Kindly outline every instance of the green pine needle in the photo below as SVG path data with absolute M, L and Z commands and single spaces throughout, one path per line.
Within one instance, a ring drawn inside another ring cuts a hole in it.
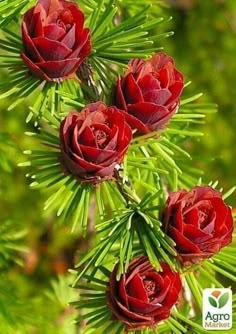
M 49 189 L 51 190 L 52 194 L 45 202 L 44 210 L 56 211 L 58 217 L 61 215 L 66 224 L 70 223 L 72 231 L 78 230 L 82 231 L 86 231 L 90 206 L 90 197 L 92 190 L 91 184 L 85 183 L 81 183 L 71 175 L 66 175 L 63 171 L 60 161 L 61 152 L 60 154 L 59 140 L 56 128 L 60 124 L 55 117 L 54 122 L 55 125 L 51 128 L 51 132 L 41 130 L 39 134 L 34 134 L 44 146 L 44 148 L 39 150 L 27 150 L 23 152 L 31 159 L 18 165 L 22 167 L 29 166 L 34 169 L 27 175 L 32 181 L 30 185 L 33 188 L 39 188 L 44 190 Z M 63 203 L 60 199 L 63 198 Z

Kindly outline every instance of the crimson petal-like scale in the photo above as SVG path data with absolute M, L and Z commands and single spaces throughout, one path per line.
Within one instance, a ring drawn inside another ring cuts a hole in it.
M 182 234 L 175 228 L 171 226 L 170 229 L 171 237 L 175 240 L 177 249 L 179 253 L 195 252 L 199 252 L 200 251 L 198 246 L 196 245 Z
M 131 297 L 128 294 L 128 299 L 129 309 L 136 313 L 140 313 L 145 315 L 150 316 L 152 315 L 151 312 L 161 312 L 161 310 L 156 311 L 158 310 L 157 309 L 161 308 L 162 305 L 158 305 L 158 304 L 155 305 L 151 303 L 142 301 L 137 298 Z
M 119 77 L 116 84 L 115 102 L 115 105 L 122 110 L 126 110 L 127 109 L 126 104 L 123 93 L 122 89 L 122 85 L 121 78 Z
M 197 227 L 199 227 L 199 219 L 198 208 L 196 207 L 192 208 L 187 212 L 184 212 L 184 221 L 189 222 L 191 222 L 191 224 Z M 180 206 L 179 205 L 179 210 L 182 216 L 182 211 Z M 179 229 L 179 226 L 176 227 Z M 175 221 L 177 220 L 176 218 Z
M 211 234 L 207 234 L 195 226 L 191 225 L 192 224 L 188 224 L 184 226 L 184 236 L 190 240 L 191 240 L 195 243 L 200 244 L 198 243 L 204 242 L 212 238 L 212 236 Z
M 52 80 L 54 80 L 62 78 L 69 75 L 66 73 L 72 73 L 74 69 L 78 67 L 81 62 L 81 60 L 77 58 L 73 58 L 75 59 L 66 59 L 57 61 L 53 61 L 41 62 L 35 64 L 40 68 L 40 70 L 43 72 Z
M 131 73 L 127 75 L 123 82 L 123 91 L 126 99 L 126 103 L 129 104 L 143 102 L 143 96 L 141 91 L 132 74 Z
M 228 209 L 227 215 L 226 215 L 224 224 L 228 230 L 229 231 L 231 231 L 232 233 L 234 226 L 234 225 L 232 213 L 232 210 L 229 206 Z
M 133 116 L 127 112 L 124 112 L 124 116 L 127 122 L 131 127 L 132 129 L 136 129 L 141 133 L 146 134 L 150 132 L 151 132 L 150 128 L 146 125 L 140 120 L 134 116 Z
M 50 81 L 51 81 L 51 78 L 45 74 L 45 72 L 41 70 L 39 66 L 36 65 L 38 64 L 33 63 L 22 51 L 21 56 L 27 66 L 29 67 L 31 74 L 43 80 Z
M 140 72 L 141 69 L 142 71 L 143 66 L 145 63 L 145 61 L 141 59 L 131 59 L 128 64 L 129 67 L 126 73 L 126 74 L 131 73 L 135 74 Z
M 219 235 L 220 235 L 222 227 L 225 226 L 221 223 L 224 222 L 226 217 L 227 217 L 228 213 L 228 207 L 224 204 L 222 200 L 218 198 L 212 198 L 211 201 L 212 205 L 215 209 L 216 217 L 215 225 L 215 229 Z
M 83 154 L 84 159 L 93 163 L 100 164 L 105 164 L 105 165 L 110 162 L 110 160 L 113 160 L 113 158 L 116 153 L 117 152 L 113 151 L 105 150 L 94 147 L 80 145 L 80 148 Z M 109 162 L 107 162 L 107 161 L 109 158 Z
M 35 7 L 34 7 L 30 9 L 24 14 L 24 19 L 23 21 L 27 28 L 27 32 L 30 34 L 32 34 L 32 30 L 30 28 L 32 19 L 33 21 L 34 19 L 34 13 Z
M 28 34 L 27 29 L 24 21 L 22 24 L 22 37 L 25 45 L 25 49 L 22 53 L 24 54 L 24 56 L 28 58 L 25 54 L 26 53 L 29 54 L 32 60 L 29 61 L 36 61 L 36 62 L 40 61 L 44 61 L 43 57 L 40 54 L 34 44 L 32 40 Z
M 80 11 L 77 10 L 77 6 L 73 5 L 68 7 L 70 10 L 72 14 L 75 23 L 76 22 L 80 22 L 80 24 L 77 24 L 76 27 L 75 32 L 75 36 L 77 40 L 81 39 L 83 31 L 84 19 L 84 14 Z
M 214 212 L 213 211 L 212 216 L 209 223 L 202 229 L 203 232 L 209 235 L 209 234 L 212 235 L 213 235 L 215 231 L 215 227 L 216 213 Z
M 82 157 L 83 157 L 83 155 L 82 151 L 78 142 L 78 137 L 80 128 L 80 124 L 76 123 L 74 127 L 73 125 L 70 130 L 71 130 L 68 134 L 69 140 L 67 140 L 67 144 L 69 149 L 70 147 L 70 151 L 75 152 L 76 152 L 76 154 Z
M 84 29 L 83 31 L 83 35 L 81 39 L 84 41 L 77 46 L 75 44 L 73 49 L 72 50 L 71 55 L 70 53 L 69 58 L 81 57 L 83 59 L 88 55 L 91 49 L 90 46 L 90 33 L 88 29 Z
M 59 40 L 65 36 L 65 30 L 56 24 L 54 23 L 44 26 L 43 32 L 44 30 L 44 37 L 50 40 L 55 40 L 55 41 Z
M 87 169 L 86 169 L 80 165 L 79 165 L 77 161 L 74 161 L 73 157 L 70 157 L 70 155 L 62 150 L 62 153 L 61 162 L 63 166 L 66 170 L 66 171 L 70 171 L 75 177 L 82 177 L 87 174 Z
M 113 151 L 117 149 L 118 149 L 118 139 L 119 127 L 118 127 L 114 125 L 111 129 L 110 140 L 104 148 L 104 150 L 113 150 Z
M 167 309 L 177 302 L 179 295 L 179 290 L 176 289 L 176 290 L 173 287 L 167 294 L 165 300 L 165 304 Z M 178 283 L 174 281 L 174 284 L 178 284 Z M 176 291 L 177 290 L 177 293 Z
M 32 19 L 31 17 L 28 21 L 27 19 L 23 22 L 25 23 L 27 27 L 27 31 L 32 38 L 36 36 L 43 36 L 43 32 L 42 17 L 40 12 L 33 11 L 32 13 L 31 11 Z M 39 6 L 38 8 L 40 8 Z
M 170 120 L 175 111 L 174 109 L 172 112 L 173 113 L 165 114 L 167 115 L 163 117 L 155 122 L 149 126 L 152 131 L 158 130 L 159 129 L 163 129 L 168 121 Z
M 172 69 L 173 68 L 169 68 L 169 71 L 168 68 L 163 68 L 158 72 L 159 76 L 159 79 L 161 83 L 161 87 L 164 88 L 168 88 L 171 84 L 171 73 L 170 73 Z
M 142 301 L 147 303 L 148 302 L 148 298 L 147 293 L 144 287 L 143 282 L 143 281 L 139 275 L 135 275 L 132 279 L 127 286 L 127 292 L 129 297 L 134 297 Z
M 78 116 L 77 112 L 72 112 L 74 111 L 70 112 L 70 117 L 65 118 L 62 122 L 60 128 L 60 139 L 66 142 L 68 142 L 68 138 L 72 135 L 71 134 L 69 130 L 74 128 L 74 127 L 78 125 L 78 119 L 77 121 Z
M 40 3 L 43 7 L 45 10 L 48 16 L 51 12 L 53 12 L 59 9 L 63 8 L 63 2 L 66 3 L 66 1 L 60 0 L 49 0 L 51 1 L 45 0 L 39 0 L 38 3 Z
M 71 49 L 61 43 L 57 41 L 50 40 L 46 38 L 42 37 L 38 37 L 33 39 L 33 42 L 39 53 L 41 54 L 45 61 L 58 61 L 63 60 L 71 53 Z
M 165 104 L 169 107 L 170 106 L 174 103 L 177 102 L 179 103 L 179 97 L 182 92 L 184 86 L 182 82 L 176 82 L 171 86 L 169 87 L 169 91 L 171 94 L 170 98 L 167 100 Z
M 159 121 L 160 120 L 168 114 L 168 110 L 163 106 L 157 105 L 153 103 L 145 102 L 140 102 L 142 103 L 133 104 L 129 104 L 128 106 L 128 110 L 127 110 L 130 114 L 138 119 L 140 119 L 144 124 L 148 124 L 148 125 Z
M 165 105 L 168 100 L 171 96 L 171 94 L 169 90 L 167 89 L 161 89 L 157 90 L 150 90 L 143 95 L 143 98 L 145 102 L 149 102 L 154 103 L 158 105 Z
M 71 156 L 73 160 L 73 162 L 77 163 L 79 167 L 86 171 L 86 173 L 90 174 L 93 173 L 93 174 L 98 172 L 102 168 L 101 166 L 94 163 L 90 161 L 86 160 L 78 155 L 77 155 L 73 152 L 71 152 Z M 76 173 L 76 176 L 79 176 L 80 171 L 79 173 Z
M 118 289 L 119 289 L 118 294 L 119 298 L 122 303 L 124 303 L 125 307 L 128 307 L 128 297 L 126 292 L 125 279 L 125 275 L 126 274 L 122 275 Z M 118 265 L 113 272 L 112 274 L 113 276 L 114 281 L 115 279 L 114 286 L 116 283 L 116 276 L 115 278 L 117 271 L 117 269 Z
M 80 137 L 76 139 L 79 148 L 79 145 L 85 145 L 93 147 L 97 147 L 97 146 L 93 132 L 89 126 L 86 126 L 83 131 L 80 135 Z M 79 138 L 79 142 L 78 144 L 78 140 Z
M 122 321 L 122 318 L 127 321 L 132 323 L 132 321 L 135 321 L 137 323 L 141 322 L 141 325 L 143 321 L 145 324 L 151 321 L 152 323 L 152 317 L 151 317 L 147 315 L 134 312 L 127 308 L 121 303 L 117 300 L 115 300 L 116 303 L 119 309 L 119 315 L 118 312 L 116 314 L 117 318 Z M 115 311 L 113 308 L 113 312 Z
M 148 74 L 143 76 L 138 81 L 138 85 L 140 88 L 142 92 L 142 94 L 144 94 L 150 90 L 156 90 L 161 89 L 160 83 L 157 78 L 150 74 Z
M 176 204 L 174 207 L 174 210 L 175 214 L 172 218 L 172 222 L 171 226 L 176 227 L 176 228 L 179 232 L 183 233 L 184 227 L 183 225 L 184 221 L 183 213 L 181 209 L 181 205 L 180 204 Z
M 73 26 L 71 28 L 63 38 L 60 42 L 66 46 L 67 48 L 72 49 L 74 47 L 75 41 L 75 24 L 73 24 Z

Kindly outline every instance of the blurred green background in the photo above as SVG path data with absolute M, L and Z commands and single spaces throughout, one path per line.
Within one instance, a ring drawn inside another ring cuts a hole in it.
M 43 212 L 44 195 L 40 191 L 28 189 L 28 181 L 25 177 L 26 170 L 17 167 L 17 163 L 26 160 L 21 151 L 28 149 L 32 146 L 31 138 L 24 136 L 24 132 L 33 130 L 31 126 L 23 123 L 29 111 L 27 105 L 22 105 L 15 110 L 6 111 L 10 101 L 1 99 L 0 116 L 0 221 L 10 221 L 10 228 L 15 232 L 27 228 L 28 232 L 23 238 L 22 245 L 27 245 L 28 250 L 20 249 L 20 256 L 17 262 L 21 261 L 23 265 L 20 270 L 17 263 L 7 268 L 1 265 L 2 281 L 0 287 L 4 289 L 6 278 L 9 289 L 15 289 L 12 301 L 8 301 L 10 310 L 15 324 L 22 321 L 14 300 L 22 300 L 19 310 L 23 307 L 29 307 L 28 300 L 32 301 L 30 305 L 31 322 L 41 329 L 39 332 L 26 327 L 26 333 L 54 333 L 52 328 L 58 333 L 66 333 L 66 322 L 73 312 L 68 311 L 65 305 L 69 292 L 63 292 L 53 300 L 47 293 L 52 278 L 65 273 L 73 262 L 74 251 L 76 247 L 87 249 L 87 245 L 77 237 L 71 235 L 70 230 L 63 226 L 56 226 L 55 217 Z M 167 0 L 162 2 L 161 11 L 165 17 L 173 16 L 172 20 L 162 26 L 163 31 L 173 30 L 175 34 L 170 38 L 160 41 L 158 46 L 164 46 L 164 51 L 175 59 L 176 67 L 182 71 L 187 81 L 193 81 L 187 91 L 189 96 L 202 92 L 201 102 L 212 102 L 218 104 L 218 113 L 207 115 L 206 124 L 197 127 L 206 134 L 199 142 L 191 143 L 188 149 L 196 159 L 196 165 L 205 171 L 205 181 L 218 180 L 225 191 L 236 184 L 236 171 L 234 158 L 236 158 L 235 138 L 236 118 L 236 63 L 235 59 L 236 49 L 236 0 Z M 0 237 L 0 260 L 2 264 L 6 260 L 1 257 L 1 243 L 5 242 L 3 233 Z M 228 199 L 228 203 L 235 207 L 236 195 L 234 194 Z M 44 311 L 45 303 L 50 307 L 50 313 Z M 6 72 L 0 71 L 0 80 L 5 76 Z M 153 6 L 157 6 L 161 1 L 153 1 Z M 14 251 L 14 247 L 9 247 L 9 254 Z M 70 328 L 70 334 L 75 333 L 75 328 Z M 13 325 L 12 333 L 17 333 Z M 45 325 L 51 323 L 52 327 Z
M 204 161 L 199 165 L 204 169 L 206 181 L 215 180 L 219 180 L 219 184 L 226 190 L 236 185 L 236 170 L 235 166 L 236 152 L 235 139 L 236 117 L 236 63 L 235 59 L 236 51 L 236 2 L 233 0 L 212 0 L 208 1 L 194 0 L 168 0 L 169 7 L 164 10 L 165 14 L 173 17 L 170 25 L 175 34 L 162 42 L 166 52 L 173 56 L 179 69 L 183 72 L 187 81 L 192 81 L 192 84 L 187 89 L 189 93 L 193 95 L 199 92 L 203 93 L 200 102 L 212 102 L 218 104 L 218 113 L 206 116 L 206 124 L 201 128 L 205 135 L 200 142 L 192 146 L 192 155 L 198 157 L 203 155 Z M 235 206 L 236 200 L 235 194 L 228 199 L 230 205 Z

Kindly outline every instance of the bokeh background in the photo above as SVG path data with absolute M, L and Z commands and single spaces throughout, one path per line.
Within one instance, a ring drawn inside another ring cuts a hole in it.
M 15 263 L 4 266 L 5 260 L 1 254 L 1 246 L 4 241 L 4 231 L 0 230 L 0 290 L 7 292 L 10 288 L 12 295 L 12 300 L 4 301 L 4 294 L 0 298 L 0 305 L 8 303 L 6 310 L 10 310 L 9 323 L 29 322 L 40 328 L 39 332 L 26 325 L 26 333 L 77 333 L 77 329 L 66 325 L 73 315 L 73 310 L 68 308 L 66 303 L 72 293 L 62 281 L 58 281 L 57 277 L 66 273 L 68 268 L 72 266 L 75 248 L 86 249 L 87 243 L 79 237 L 71 235 L 70 231 L 64 226 L 58 226 L 55 217 L 43 212 L 43 203 L 46 195 L 37 190 L 30 190 L 25 175 L 25 170 L 16 166 L 18 162 L 25 160 L 21 151 L 30 148 L 32 144 L 30 137 L 24 136 L 24 132 L 33 130 L 32 126 L 23 122 L 29 112 L 26 104 L 21 104 L 16 110 L 6 111 L 10 101 L 6 100 L 0 100 L 0 221 L 9 221 L 9 227 L 16 238 L 22 239 L 22 244 L 19 256 L 15 258 Z M 153 6 L 159 6 L 161 2 L 160 13 L 166 17 L 173 16 L 172 20 L 162 26 L 163 31 L 173 30 L 175 34 L 170 38 L 160 41 L 160 45 L 164 47 L 164 51 L 174 58 L 178 69 L 182 71 L 187 81 L 193 81 L 188 88 L 189 96 L 202 92 L 203 94 L 199 101 L 216 103 L 218 107 L 217 113 L 207 115 L 205 124 L 196 126 L 206 134 L 200 141 L 191 143 L 188 148 L 190 152 L 196 159 L 196 167 L 202 168 L 205 172 L 205 181 L 218 180 L 225 191 L 236 184 L 236 170 L 235 166 L 236 150 L 235 137 L 236 121 L 236 63 L 235 59 L 236 51 L 236 0 L 167 0 L 165 1 L 153 1 Z M 236 206 L 236 194 L 228 198 L 228 203 L 234 207 Z M 54 277 L 56 283 L 55 294 L 51 288 L 51 281 Z M 10 239 L 9 244 L 9 256 L 14 249 Z M 28 230 L 25 235 L 18 235 L 17 231 Z M 0 80 L 5 76 L 6 72 L 0 71 Z M 24 316 L 20 313 L 20 309 L 24 309 Z M 50 311 L 46 313 L 45 304 Z M 16 304 L 17 299 L 22 305 Z M 17 333 L 13 328 L 11 333 Z M 29 315 L 31 320 L 26 320 Z M 17 265 L 21 262 L 22 266 Z
M 179 67 L 185 75 L 186 79 L 192 81 L 192 83 L 187 90 L 193 94 L 200 92 L 204 94 L 201 99 L 202 102 L 212 102 L 218 104 L 218 110 L 217 114 L 208 115 L 206 119 L 206 124 L 202 126 L 202 130 L 205 134 L 200 143 L 192 147 L 192 151 L 193 155 L 198 156 L 202 155 L 205 158 L 202 164 L 206 180 L 219 180 L 219 183 L 225 190 L 236 184 L 236 170 L 235 166 L 236 152 L 235 142 L 236 114 L 236 100 L 235 96 L 236 90 L 236 63 L 235 59 L 236 51 L 236 2 L 233 0 L 212 0 L 208 1 L 194 0 L 168 0 L 169 7 L 165 11 L 166 15 L 170 14 L 173 18 L 170 23 L 171 29 L 176 33 L 171 37 L 164 40 L 162 44 L 167 52 L 173 55 Z M 236 197 L 235 194 L 229 199 L 230 205 L 235 206 Z

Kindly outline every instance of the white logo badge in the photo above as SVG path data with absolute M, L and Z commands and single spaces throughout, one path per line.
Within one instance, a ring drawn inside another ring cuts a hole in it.
M 228 288 L 208 288 L 203 290 L 203 305 L 202 324 L 203 328 L 207 330 L 229 330 L 232 326 L 232 290 Z

